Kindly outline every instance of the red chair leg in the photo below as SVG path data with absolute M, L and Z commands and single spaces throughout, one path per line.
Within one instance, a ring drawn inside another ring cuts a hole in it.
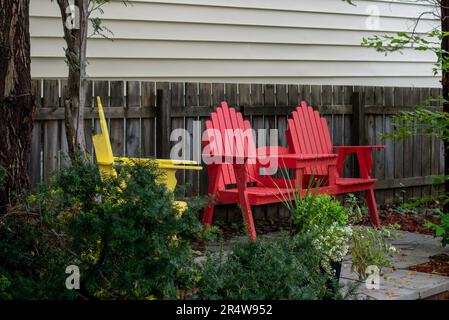
M 242 213 L 246 231 L 248 237 L 250 237 L 254 242 L 256 239 L 256 232 L 248 194 L 247 189 L 246 182 L 248 181 L 247 176 L 248 173 L 245 165 L 237 164 L 234 168 L 237 182 L 237 186 L 239 197 L 239 203 Z
M 202 222 L 204 224 L 212 225 L 210 224 L 212 224 L 214 209 L 215 205 L 214 203 L 210 203 L 209 207 L 206 207 L 204 211 Z
M 239 203 L 242 213 L 246 231 L 248 237 L 250 237 L 254 242 L 256 239 L 256 232 L 250 203 L 247 191 L 245 190 L 244 183 L 242 186 L 239 178 L 238 183 L 240 187 L 239 188 Z
M 242 212 L 244 222 L 247 235 L 249 237 L 254 241 L 256 240 L 256 233 L 251 207 L 249 204 L 249 201 L 241 201 L 241 204 L 240 204 Z
M 372 189 L 365 191 L 365 198 L 367 203 L 370 216 L 372 222 L 376 227 L 380 227 L 380 221 L 378 213 L 376 200 L 375 197 L 374 191 L 375 190 Z

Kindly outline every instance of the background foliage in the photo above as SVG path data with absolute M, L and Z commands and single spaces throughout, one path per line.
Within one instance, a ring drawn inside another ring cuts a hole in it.
M 24 197 L 23 203 L 0 218 L 0 278 L 3 297 L 25 299 L 94 298 L 109 299 L 137 299 L 176 298 L 182 295 L 183 291 L 191 288 L 199 271 L 189 244 L 202 238 L 206 234 L 196 215 L 196 209 L 194 205 L 180 217 L 172 206 L 173 195 L 163 186 L 154 182 L 160 174 L 155 164 L 139 164 L 117 167 L 117 177 L 101 179 L 96 166 L 88 164 L 68 168 L 58 173 L 47 187 L 43 187 L 35 194 Z M 73 264 L 79 266 L 81 275 L 81 288 L 78 292 L 65 289 L 65 267 Z

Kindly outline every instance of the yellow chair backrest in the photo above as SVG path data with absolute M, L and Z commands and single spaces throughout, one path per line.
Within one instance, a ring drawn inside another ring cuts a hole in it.
M 114 158 L 111 145 L 106 121 L 100 97 L 97 97 L 97 101 L 100 123 L 101 133 L 96 134 L 92 138 L 95 151 L 96 159 L 102 173 L 109 174 L 115 174 L 115 171 L 113 170 Z
M 114 162 L 130 163 L 155 161 L 160 169 L 162 169 L 163 173 L 158 182 L 166 185 L 168 190 L 174 191 L 177 183 L 176 176 L 176 170 L 201 170 L 203 167 L 197 166 L 195 161 L 182 160 L 160 159 L 129 158 L 123 157 L 114 157 L 110 141 L 107 124 L 100 97 L 97 97 L 97 101 L 99 116 L 101 132 L 92 136 L 96 158 L 101 174 L 112 175 L 117 175 L 113 167 Z M 174 205 L 178 207 L 180 212 L 184 211 L 187 207 L 186 203 L 182 201 L 174 201 Z

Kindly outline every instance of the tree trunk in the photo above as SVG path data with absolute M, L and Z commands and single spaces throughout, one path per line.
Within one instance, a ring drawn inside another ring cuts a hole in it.
M 441 0 L 441 27 L 443 34 L 449 32 L 449 0 Z M 449 72 L 442 70 L 442 92 L 443 98 L 447 101 L 449 101 Z M 444 141 L 444 173 L 447 178 L 449 175 L 449 141 Z M 447 36 L 443 38 L 441 46 L 444 51 L 449 52 L 449 38 Z M 449 182 L 446 178 L 444 185 L 445 190 L 445 194 L 449 196 Z M 445 102 L 443 105 L 443 111 L 449 113 L 449 102 Z M 449 203 L 444 204 L 444 212 L 449 213 Z M 449 58 L 446 53 L 446 59 Z
M 0 154 L 0 163 L 6 170 L 6 177 L 3 192 L 0 192 L 0 210 L 4 210 L 6 205 L 12 202 L 14 195 L 29 187 L 28 167 L 31 144 L 35 106 L 31 92 L 30 55 L 29 12 L 29 0 L 0 0 L 0 135 L 1 139 Z
M 75 4 L 79 10 L 79 16 L 75 17 L 78 21 L 73 28 L 67 28 L 67 8 L 70 6 L 68 0 L 58 0 L 64 32 L 64 37 L 67 47 L 65 51 L 66 60 L 68 65 L 68 94 L 64 102 L 65 112 L 65 120 L 66 134 L 69 156 L 72 162 L 84 161 L 86 158 L 86 150 L 84 124 L 84 112 L 87 88 L 86 73 L 86 52 L 88 19 L 88 0 L 76 0 Z

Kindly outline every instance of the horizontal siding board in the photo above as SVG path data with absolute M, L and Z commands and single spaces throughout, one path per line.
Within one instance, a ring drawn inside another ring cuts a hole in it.
M 252 11 L 257 10 L 294 12 L 314 13 L 333 13 L 337 12 L 343 15 L 356 15 L 367 16 L 369 13 L 369 7 L 375 5 L 379 10 L 379 16 L 384 17 L 416 18 L 416 15 L 429 10 L 430 6 L 424 2 L 424 3 L 405 1 L 396 1 L 392 3 L 391 0 L 383 0 L 371 1 L 357 0 L 356 6 L 350 6 L 341 1 L 329 0 L 309 1 L 311 0 L 262 0 L 252 1 L 230 0 L 127 0 L 129 6 L 142 8 L 146 6 L 163 5 L 173 7 L 180 6 L 216 8 L 222 8 L 243 9 Z M 45 3 L 46 0 L 33 0 L 31 3 L 31 9 L 35 14 L 46 15 L 58 15 L 58 10 L 55 3 Z M 112 0 L 111 4 L 119 10 L 123 5 L 123 0 Z M 424 16 L 423 19 L 431 19 L 431 16 Z
M 236 42 L 285 44 L 308 44 L 349 45 L 360 45 L 362 38 L 373 36 L 377 32 L 366 30 L 352 30 L 347 28 L 343 30 L 333 30 L 324 25 L 320 28 L 283 28 L 275 26 L 268 26 L 262 27 L 252 26 L 207 24 L 198 23 L 139 21 L 117 20 L 109 20 L 102 17 L 103 24 L 113 31 L 112 39 L 182 40 L 187 41 L 203 41 Z M 63 34 L 60 17 L 40 17 L 32 16 L 30 20 L 30 32 L 32 37 L 62 37 Z M 382 31 L 382 34 L 393 35 L 395 31 Z M 90 39 L 102 39 L 102 36 L 94 36 Z
M 386 56 L 370 49 L 359 46 L 302 45 L 298 44 L 281 44 L 274 46 L 270 44 L 255 44 L 208 42 L 174 41 L 120 40 L 96 39 L 89 43 L 87 54 L 89 58 L 99 58 L 106 57 L 111 58 L 132 59 L 136 58 L 143 59 L 225 59 L 258 60 L 274 60 L 307 61 L 319 60 L 348 62 L 359 61 L 384 62 L 388 61 L 405 62 L 426 62 L 430 65 L 434 60 L 434 54 L 430 52 L 425 52 L 408 49 L 401 53 L 395 52 Z M 34 38 L 31 43 L 33 57 L 63 57 L 63 53 L 64 40 L 55 38 Z M 62 49 L 55 51 L 55 46 Z
M 150 74 L 155 77 L 174 77 L 178 76 L 183 77 L 189 76 L 206 77 L 218 76 L 229 77 L 248 77 L 252 76 L 259 77 L 282 77 L 296 77 L 306 75 L 312 77 L 360 77 L 373 74 L 384 77 L 394 77 L 398 75 L 412 77 L 432 77 L 432 70 L 426 63 L 398 63 L 376 62 L 349 62 L 343 63 L 328 61 L 298 61 L 293 63 L 288 61 L 262 61 L 222 60 L 218 62 L 213 60 L 199 60 L 141 59 L 115 59 L 105 58 L 100 59 L 92 58 L 89 62 L 89 74 L 94 74 L 100 77 L 115 77 L 118 68 L 110 68 L 120 62 L 120 67 L 128 77 L 143 77 Z M 63 58 L 58 59 L 34 58 L 34 62 L 45 68 L 52 68 L 56 62 L 60 65 L 58 77 L 66 74 L 66 66 Z
M 386 57 L 370 49 L 360 47 L 361 39 L 377 33 L 388 33 L 410 30 L 411 18 L 426 10 L 426 6 L 416 3 L 388 3 L 384 1 L 358 1 L 356 7 L 337 0 L 308 1 L 304 0 L 271 0 L 249 1 L 227 0 L 133 0 L 125 7 L 121 1 L 115 0 L 103 6 L 104 12 L 101 16 L 105 25 L 114 33 L 110 36 L 116 41 L 94 37 L 89 40 L 88 49 L 89 63 L 87 73 L 92 78 L 159 80 L 170 81 L 232 82 L 291 83 L 296 80 L 298 84 L 381 85 L 435 87 L 439 85 L 438 80 L 431 73 L 434 56 L 428 53 L 405 50 L 403 54 L 391 54 Z M 62 26 L 58 8 L 55 2 L 44 0 L 35 0 L 31 2 L 30 17 L 30 29 L 32 41 L 32 77 L 37 78 L 59 78 L 67 76 L 67 68 L 63 60 Z M 378 30 L 370 30 L 366 23 L 372 5 L 379 9 L 380 23 Z M 438 25 L 437 20 L 425 16 L 416 31 L 422 32 Z
M 181 5 L 175 5 L 167 3 L 152 3 L 136 2 L 125 7 L 122 2 L 113 2 L 102 7 L 104 13 L 93 12 L 93 16 L 100 16 L 106 19 L 149 21 L 190 22 L 220 24 L 267 26 L 290 27 L 321 27 L 325 25 L 330 29 L 353 29 L 362 30 L 367 29 L 366 18 L 370 15 L 362 10 L 360 15 L 346 14 L 342 11 L 326 11 L 322 10 L 313 12 L 294 11 L 262 10 L 258 8 L 248 9 L 244 8 L 230 7 L 197 6 L 189 4 Z M 390 17 L 380 15 L 382 19 L 379 31 L 400 31 L 411 26 L 409 17 Z M 59 17 L 59 9 L 55 3 L 44 0 L 32 1 L 34 4 L 32 8 L 34 16 L 49 17 Z M 418 32 L 426 32 L 430 27 L 437 27 L 439 22 L 435 19 L 430 19 L 423 21 L 417 27 Z M 326 6 L 319 4 L 323 9 Z
M 345 3 L 341 1 L 327 0 L 312 1 L 308 0 L 286 0 L 282 1 L 268 0 L 249 1 L 233 0 L 166 0 L 162 1 L 154 0 L 133 0 L 129 3 L 164 3 L 216 7 L 226 7 L 252 9 L 268 10 L 313 12 L 338 12 L 345 14 L 366 15 L 369 6 L 373 5 L 373 1 L 357 1 L 357 6 L 349 6 Z M 401 17 L 414 18 L 429 7 L 428 5 L 420 5 L 416 2 L 412 4 L 406 2 L 400 3 L 399 1 L 395 3 L 391 3 L 391 1 L 375 1 L 375 5 L 378 6 L 381 17 Z M 112 0 L 115 2 L 120 2 L 120 0 Z

